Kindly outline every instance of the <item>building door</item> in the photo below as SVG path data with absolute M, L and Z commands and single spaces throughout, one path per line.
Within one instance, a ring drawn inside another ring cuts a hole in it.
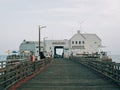
M 54 58 L 63 58 L 64 54 L 64 46 L 55 46 L 54 49 Z

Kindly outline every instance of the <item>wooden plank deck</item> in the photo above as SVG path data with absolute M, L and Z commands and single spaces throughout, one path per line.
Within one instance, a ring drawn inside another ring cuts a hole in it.
M 53 60 L 53 61 L 49 67 L 28 81 L 24 83 L 24 84 L 17 88 L 17 90 L 120 90 L 120 88 L 116 86 L 112 83 L 100 77 L 95 73 L 91 71 L 87 68 L 83 66 L 80 64 L 75 63 L 69 60 L 55 59 L 57 60 Z

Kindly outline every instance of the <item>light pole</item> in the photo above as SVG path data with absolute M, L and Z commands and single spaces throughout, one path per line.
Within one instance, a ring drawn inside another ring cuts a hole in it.
M 42 41 L 40 41 L 41 33 L 40 34 L 41 28 L 46 28 L 46 26 L 43 26 L 39 25 L 39 57 L 40 55 L 41 50 L 41 46 L 40 42 Z
M 46 50 L 46 44 L 45 39 L 49 38 L 48 37 L 44 37 L 43 39 L 44 43 L 44 53 Z

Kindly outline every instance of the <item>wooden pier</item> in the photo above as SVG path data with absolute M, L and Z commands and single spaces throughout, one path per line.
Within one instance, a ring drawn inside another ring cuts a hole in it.
M 120 64 L 115 63 L 113 62 L 109 62 L 99 61 L 95 59 L 91 58 L 73 58 L 69 59 L 55 59 L 50 63 L 51 60 L 50 59 L 39 61 L 32 62 L 30 61 L 26 61 L 18 63 L 11 67 L 11 66 L 1 69 L 0 68 L 0 73 L 4 73 L 1 75 L 0 76 L 0 90 L 43 90 L 120 90 Z

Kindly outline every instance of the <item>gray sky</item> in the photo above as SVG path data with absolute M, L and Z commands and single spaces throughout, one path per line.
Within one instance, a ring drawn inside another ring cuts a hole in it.
M 0 54 L 5 54 L 6 49 L 7 50 L 18 50 L 20 44 L 24 39 L 29 40 L 37 41 L 38 39 L 38 25 L 45 25 L 48 27 L 41 30 L 42 35 L 42 39 L 44 37 L 48 37 L 48 39 L 68 39 L 72 37 L 72 35 L 76 33 L 78 29 L 80 29 L 82 33 L 92 33 L 97 34 L 102 40 L 102 44 L 107 47 L 106 48 L 105 50 L 109 51 L 113 54 L 120 54 L 120 29 L 120 0 L 0 0 Z

